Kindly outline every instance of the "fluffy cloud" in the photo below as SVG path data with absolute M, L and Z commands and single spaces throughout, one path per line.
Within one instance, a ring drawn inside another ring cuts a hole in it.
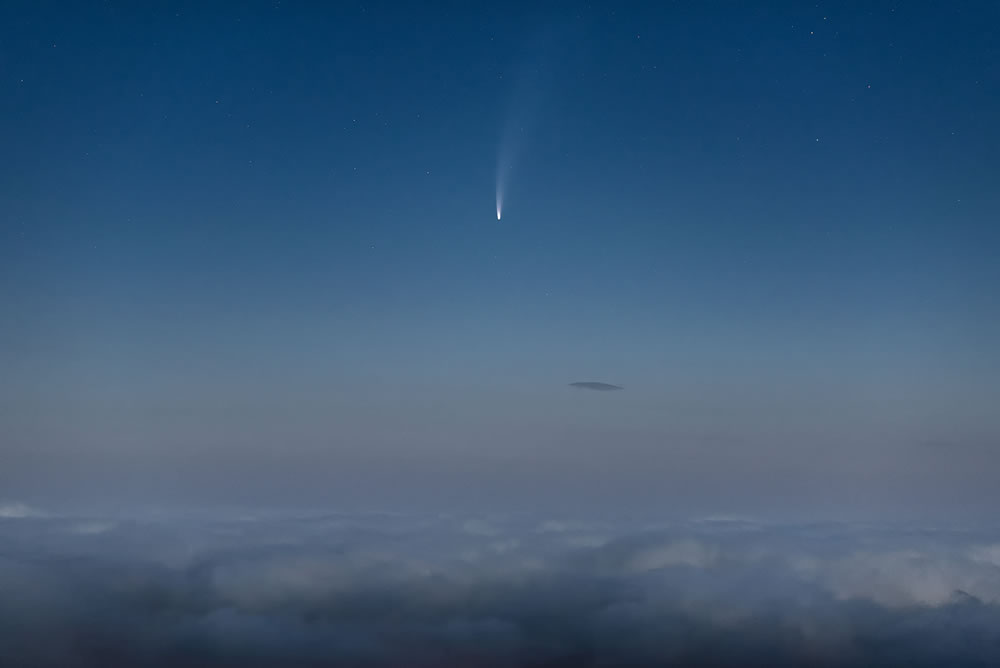
M 997 535 L 845 526 L 768 526 L 747 521 L 625 526 L 510 517 L 335 516 L 155 522 L 43 517 L 0 520 L 0 619 L 1 665 L 401 665 L 553 666 L 570 665 L 1000 665 L 1000 569 L 996 562 Z

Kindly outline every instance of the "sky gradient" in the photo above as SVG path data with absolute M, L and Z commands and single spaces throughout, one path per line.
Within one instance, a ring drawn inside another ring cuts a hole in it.
M 1000 186 L 1000 81 L 996 3 L 775 3 L 753 8 L 740 3 L 498 4 L 336 3 L 322 10 L 302 3 L 46 3 L 6 2 L 0 14 L 0 496 L 50 508 L 183 505 L 523 509 L 690 514 L 743 512 L 771 516 L 985 516 L 1000 503 L 1000 303 Z M 573 382 L 608 382 L 622 392 L 579 391 Z M 495 219 L 497 169 L 504 171 L 503 218 Z

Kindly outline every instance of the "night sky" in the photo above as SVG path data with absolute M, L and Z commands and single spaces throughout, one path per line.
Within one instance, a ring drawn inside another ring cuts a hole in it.
M 773 517 L 984 517 L 1000 504 L 1000 260 L 1000 45 L 998 3 L 433 3 L 13 2 L 0 6 L 0 497 L 47 508 L 266 507 L 547 509 L 591 515 L 748 513 Z M 503 185 L 503 219 L 496 216 L 497 184 Z M 613 393 L 571 383 L 616 385 Z

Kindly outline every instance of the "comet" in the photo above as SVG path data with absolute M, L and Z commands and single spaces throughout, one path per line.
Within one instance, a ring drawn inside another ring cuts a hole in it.
M 501 147 L 497 165 L 496 188 L 496 208 L 497 220 L 501 221 L 507 175 L 512 161 L 510 154 L 509 142 L 505 142 Z
M 574 25 L 553 24 L 545 26 L 521 45 L 520 64 L 510 64 L 511 72 L 501 72 L 500 80 L 512 86 L 504 94 L 508 100 L 508 108 L 503 116 L 498 139 L 496 170 L 496 205 L 497 221 L 501 220 L 505 201 L 509 195 L 509 186 L 514 186 L 515 200 L 519 194 L 513 172 L 521 162 L 522 155 L 531 139 L 537 132 L 541 108 L 545 99 L 559 86 L 554 65 L 564 60 L 570 54 L 578 39 Z
M 496 206 L 497 220 L 501 221 L 505 196 L 512 171 L 518 157 L 523 140 L 524 124 L 523 118 L 524 113 L 523 104 L 514 106 L 514 111 L 510 114 L 502 130 L 497 153 L 496 172 Z

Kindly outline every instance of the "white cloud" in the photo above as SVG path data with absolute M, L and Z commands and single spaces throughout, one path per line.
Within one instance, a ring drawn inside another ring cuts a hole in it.
M 462 522 L 462 530 L 468 534 L 482 536 L 496 536 L 502 532 L 496 527 L 482 519 L 470 519 Z
M 46 513 L 42 511 L 24 504 L 16 503 L 10 503 L 0 504 L 0 518 L 10 519 L 46 517 Z
M 706 568 L 711 566 L 719 559 L 719 550 L 713 547 L 705 545 L 695 540 L 682 540 L 665 545 L 640 549 L 627 563 L 627 570 L 631 572 L 643 572 L 676 566 L 688 566 L 700 568 Z
M 72 533 L 83 535 L 96 535 L 105 533 L 114 529 L 118 525 L 114 522 L 108 521 L 93 520 L 95 521 L 86 521 L 77 523 L 71 526 L 68 530 Z
M 1000 567 L 1000 543 L 981 545 L 970 548 L 970 556 L 974 561 Z

